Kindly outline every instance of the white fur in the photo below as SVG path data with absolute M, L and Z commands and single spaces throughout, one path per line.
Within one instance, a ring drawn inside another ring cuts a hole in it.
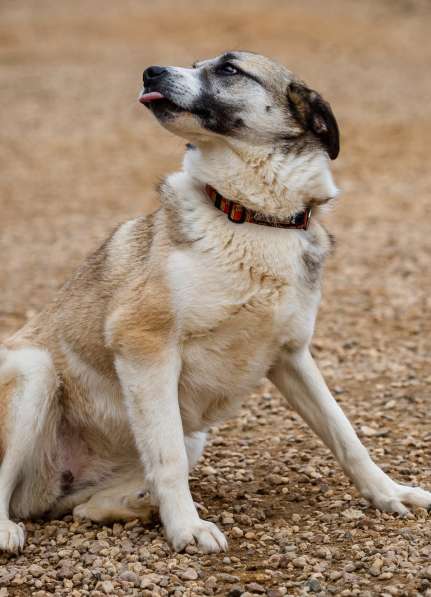
M 226 197 L 234 197 L 249 208 L 282 218 L 287 218 L 300 211 L 312 200 L 318 203 L 327 201 L 336 197 L 338 191 L 334 183 L 329 167 L 328 158 L 322 150 L 297 156 L 272 149 L 251 148 L 239 140 L 227 139 L 222 143 L 208 142 L 193 151 L 187 152 L 184 159 L 184 170 L 194 179 L 203 184 L 210 184 Z M 261 231 L 253 231 L 259 235 Z
M 227 544 L 223 535 L 214 524 L 200 519 L 193 501 L 188 484 L 188 473 L 189 467 L 178 401 L 178 381 L 180 366 L 180 358 L 175 348 L 166 351 L 164 358 L 153 364 L 135 364 L 120 357 L 116 358 L 116 366 L 122 385 L 131 423 L 143 463 L 146 481 L 149 485 L 151 492 L 159 507 L 167 538 L 176 550 L 181 550 L 194 539 L 203 552 L 211 552 L 226 548 Z
M 175 89 L 182 98 L 184 108 L 189 108 L 192 100 L 198 96 L 201 91 L 201 85 L 197 71 L 189 68 L 177 67 L 167 67 L 175 76 Z

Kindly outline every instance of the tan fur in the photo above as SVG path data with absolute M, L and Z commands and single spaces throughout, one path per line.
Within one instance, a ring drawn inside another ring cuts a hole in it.
M 0 385 L 0 462 L 6 450 L 7 433 L 8 429 L 8 416 L 10 409 L 11 398 L 16 387 L 16 383 L 14 379 L 8 382 Z
M 154 279 L 142 282 L 140 280 L 130 288 L 123 292 L 119 301 L 123 306 L 118 307 L 111 316 L 108 325 L 109 346 L 115 352 L 135 359 L 155 356 L 162 351 L 175 327 L 175 317 L 171 304 L 171 296 L 166 284 L 161 278 L 155 277 Z

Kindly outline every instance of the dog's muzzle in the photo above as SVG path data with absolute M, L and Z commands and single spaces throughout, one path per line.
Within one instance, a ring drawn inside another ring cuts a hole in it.
M 164 67 L 158 66 L 150 66 L 144 71 L 143 76 L 143 82 L 145 88 L 150 88 L 153 83 L 160 80 L 164 76 L 168 73 L 168 69 Z
M 154 101 L 161 100 L 165 98 L 165 97 L 157 88 L 161 81 L 168 72 L 168 71 L 165 67 L 157 66 L 150 66 L 144 71 L 143 76 L 144 89 L 139 98 L 139 101 L 148 107 Z

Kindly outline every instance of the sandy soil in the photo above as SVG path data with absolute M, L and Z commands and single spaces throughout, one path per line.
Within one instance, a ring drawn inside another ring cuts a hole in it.
M 188 64 L 226 49 L 244 48 L 266 53 L 289 65 L 331 102 L 342 129 L 342 153 L 334 168 L 342 194 L 327 224 L 337 238 L 337 251 L 329 261 L 313 351 L 331 387 L 377 461 L 401 481 L 431 487 L 429 410 L 431 336 L 430 221 L 431 81 L 430 4 L 426 1 L 259 1 L 215 2 L 123 0 L 21 3 L 3 0 L 0 9 L 1 155 L 0 200 L 0 337 L 6 336 L 46 303 L 63 280 L 118 222 L 156 207 L 155 183 L 179 164 L 184 143 L 160 129 L 136 100 L 143 68 L 152 63 Z M 407 521 L 377 513 L 361 500 L 329 454 L 268 386 L 251 398 L 242 416 L 214 433 L 204 461 L 192 478 L 194 497 L 207 508 L 207 517 L 219 523 L 231 539 L 228 556 L 171 555 L 157 527 L 77 525 L 69 518 L 50 525 L 28 524 L 29 545 L 19 558 L 0 556 L 0 595 L 201 595 L 300 595 L 310 591 L 322 595 L 431 595 L 431 522 L 423 510 Z

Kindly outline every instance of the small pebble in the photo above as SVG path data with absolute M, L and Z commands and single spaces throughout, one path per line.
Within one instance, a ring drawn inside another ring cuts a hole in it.
M 179 574 L 180 578 L 187 581 L 192 580 L 196 580 L 198 577 L 198 572 L 193 568 L 190 567 L 185 570 Z

